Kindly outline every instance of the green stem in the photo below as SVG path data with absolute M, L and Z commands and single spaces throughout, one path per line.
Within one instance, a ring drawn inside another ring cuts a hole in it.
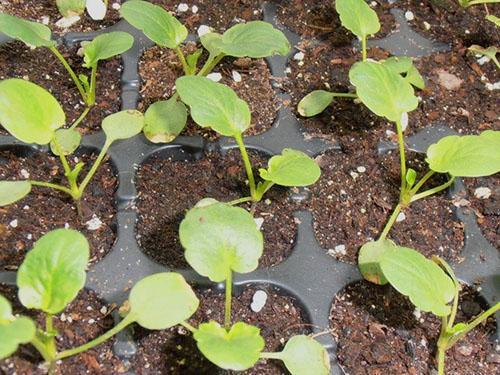
M 335 97 L 346 98 L 350 98 L 357 99 L 358 97 L 358 95 L 357 94 L 349 93 L 333 93 L 331 94 Z
M 215 57 L 209 57 L 209 58 L 205 63 L 201 70 L 198 72 L 198 76 L 205 76 L 209 74 L 215 67 L 225 56 L 224 54 L 221 54 Z
M 31 343 L 37 350 L 41 355 L 43 357 L 44 361 L 49 363 L 53 361 L 54 361 L 54 359 L 51 355 L 45 343 L 36 335 L 35 335 L 31 341 Z
M 242 198 L 234 200 L 227 202 L 227 204 L 232 206 L 251 201 L 254 199 L 251 197 L 245 197 L 243 198 Z
M 98 168 L 102 162 L 111 144 L 106 141 L 102 149 L 92 167 L 81 184 L 80 185 L 78 189 L 79 191 L 79 196 L 77 200 L 82 196 L 85 189 L 93 177 Z
M 260 201 L 266 192 L 275 185 L 275 183 L 270 181 L 265 181 L 264 183 L 257 187 L 256 192 L 257 200 Z
M 452 177 L 451 179 L 444 184 L 441 185 L 418 194 L 416 194 L 411 198 L 411 202 L 414 202 L 418 200 L 437 193 L 441 191 L 446 189 L 454 183 L 456 177 Z
M 361 38 L 362 48 L 362 58 L 363 62 L 367 60 L 367 43 L 366 36 L 365 36 Z
M 495 57 L 497 56 L 492 56 L 491 58 L 493 62 L 494 62 L 498 69 L 500 69 L 500 64 L 497 58 Z
M 241 133 L 234 136 L 240 150 L 241 155 L 243 160 L 247 175 L 249 182 L 251 196 L 254 201 L 258 201 L 256 194 L 256 188 L 255 181 L 251 164 L 248 154 L 245 147 Z
M 73 192 L 69 189 L 63 186 L 56 184 L 49 183 L 40 181 L 30 180 L 29 179 L 30 184 L 34 186 L 37 186 L 50 188 L 58 190 L 63 192 L 73 197 Z
M 224 324 L 226 329 L 230 329 L 231 325 L 231 311 L 232 289 L 232 273 L 231 269 L 228 269 L 226 277 L 225 286 L 225 317 Z
M 96 84 L 97 66 L 97 62 L 96 64 L 92 66 L 91 75 L 91 80 L 88 98 L 87 105 L 89 107 L 93 106 L 95 104 L 96 92 Z
M 410 196 L 412 196 L 416 194 L 419 190 L 435 173 L 434 171 L 430 170 L 424 175 L 424 176 L 410 191 Z
M 394 224 L 398 216 L 401 211 L 402 206 L 400 202 L 395 208 L 384 229 L 381 235 L 380 236 L 379 240 L 385 240 L 390 230 Z
M 499 3 L 500 1 L 500 0 L 473 0 L 469 2 L 468 2 L 465 7 L 469 7 L 475 5 L 485 4 L 494 3 Z
M 401 121 L 400 119 L 396 121 L 396 125 L 398 136 L 399 151 L 400 155 L 401 181 L 400 202 L 406 191 L 406 167 L 405 148 L 403 131 Z
M 51 50 L 51 51 L 59 60 L 65 68 L 74 82 L 84 102 L 87 103 L 87 95 L 78 77 L 62 54 L 58 51 L 56 47 L 53 46 L 48 48 Z
M 187 322 L 181 322 L 180 325 L 181 325 L 189 331 L 193 333 L 194 333 L 198 330 L 197 329 Z
M 447 324 L 446 317 L 445 315 L 442 319 L 441 332 L 437 345 L 437 353 L 438 371 L 438 375 L 444 375 L 445 363 L 446 344 L 448 339 L 446 335 L 446 330 Z
M 190 71 L 184 54 L 181 48 L 178 45 L 175 50 L 182 64 L 183 70 L 185 75 L 190 75 Z
M 261 352 L 260 354 L 260 358 L 267 359 L 277 359 L 281 360 L 282 358 L 282 353 L 280 352 Z
M 72 130 L 74 130 L 85 118 L 89 112 L 90 111 L 90 107 L 86 107 L 85 109 L 79 117 L 71 126 L 69 129 Z
M 72 349 L 67 350 L 63 351 L 56 355 L 56 359 L 58 360 L 73 356 L 80 353 L 88 350 L 104 342 L 121 331 L 136 320 L 130 313 L 119 323 L 114 327 L 102 335 L 95 339 L 87 343 Z

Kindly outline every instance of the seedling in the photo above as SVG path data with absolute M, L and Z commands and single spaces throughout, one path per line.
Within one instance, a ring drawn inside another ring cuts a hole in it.
M 49 374 L 56 374 L 56 362 L 88 350 L 106 341 L 132 323 L 136 323 L 147 329 L 158 330 L 166 329 L 179 324 L 191 317 L 198 308 L 199 302 L 193 291 L 181 275 L 174 273 L 160 273 L 146 277 L 137 283 L 130 292 L 128 313 L 115 327 L 92 341 L 75 348 L 59 351 L 57 347 L 56 338 L 59 334 L 53 324 L 54 316 L 64 311 L 85 285 L 87 264 L 89 260 L 89 245 L 84 236 L 75 230 L 67 229 L 57 229 L 46 234 L 36 242 L 33 249 L 28 253 L 17 274 L 18 298 L 26 308 L 39 310 L 45 314 L 45 326 L 39 326 L 29 317 L 13 315 L 11 306 L 7 299 L 0 295 L 0 359 L 7 358 L 15 352 L 20 344 L 30 344 L 34 346 L 49 366 Z
M 107 6 L 108 0 L 56 0 L 56 4 L 61 15 L 66 18 L 79 16 L 84 13 L 85 9 L 91 18 L 95 20 L 101 20 L 105 17 L 107 10 Z
M 131 0 L 123 4 L 120 10 L 120 15 L 133 26 L 143 32 L 148 38 L 161 47 L 175 50 L 183 67 L 184 75 L 189 76 L 194 75 L 205 76 L 211 72 L 225 56 L 259 58 L 275 55 L 287 55 L 290 50 L 290 45 L 284 34 L 268 23 L 260 21 L 256 21 L 235 25 L 222 34 L 212 32 L 201 36 L 201 44 L 208 53 L 208 58 L 202 67 L 198 69 L 198 63 L 203 51 L 203 47 L 185 57 L 180 45 L 186 40 L 188 33 L 187 28 L 163 8 L 145 1 Z M 187 119 L 187 110 L 185 105 L 178 101 L 178 95 L 174 94 L 170 99 L 154 103 L 146 112 L 145 136 L 153 143 L 168 143 L 177 137 L 185 127 Z
M 61 191 L 71 196 L 80 209 L 80 201 L 85 189 L 101 164 L 109 148 L 115 141 L 130 138 L 140 133 L 144 123 L 144 117 L 140 112 L 133 110 L 122 111 L 111 115 L 105 118 L 101 124 L 106 137 L 105 143 L 93 165 L 81 183 L 78 183 L 78 177 L 85 163 L 81 162 L 71 169 L 66 156 L 74 152 L 80 144 L 81 136 L 74 128 L 74 124 L 68 129 L 60 129 L 65 123 L 65 115 L 59 103 L 48 91 L 33 83 L 20 79 L 9 79 L 0 82 L 0 124 L 13 136 L 22 142 L 43 145 L 49 144 L 54 154 L 59 156 L 64 169 L 69 187 L 47 182 L 30 180 L 16 181 L 0 181 L 0 207 L 13 203 L 21 199 L 31 191 L 32 186 L 39 186 L 51 188 Z
M 462 7 L 467 8 L 471 6 L 484 4 L 499 3 L 500 3 L 500 0 L 458 0 L 458 2 Z
M 493 46 L 486 48 L 477 45 L 473 45 L 468 48 L 470 52 L 480 56 L 485 56 L 495 63 L 495 64 L 499 70 L 500 68 L 500 64 L 496 56 L 498 52 L 498 48 Z
M 99 35 L 90 42 L 82 42 L 84 58 L 83 67 L 90 69 L 90 78 L 83 74 L 77 75 L 64 57 L 57 48 L 57 44 L 52 38 L 51 30 L 46 26 L 42 24 L 29 21 L 6 14 L 0 12 L 0 31 L 10 37 L 23 42 L 28 46 L 34 48 L 44 47 L 49 49 L 58 59 L 67 71 L 77 88 L 86 107 L 80 117 L 73 125 L 75 127 L 81 123 L 95 103 L 96 98 L 97 74 L 98 65 L 99 61 L 108 59 L 123 53 L 132 47 L 134 40 L 130 34 L 121 31 L 107 33 Z
M 320 169 L 315 161 L 302 152 L 290 149 L 284 149 L 281 155 L 274 156 L 270 160 L 267 169 L 260 169 L 260 175 L 264 181 L 256 185 L 250 160 L 243 141 L 243 132 L 249 128 L 251 121 L 251 114 L 247 103 L 238 97 L 232 89 L 224 85 L 214 82 L 207 78 L 198 76 L 188 76 L 177 79 L 176 84 L 177 92 L 184 103 L 190 107 L 191 116 L 196 123 L 202 127 L 208 127 L 222 135 L 234 138 L 240 150 L 248 178 L 250 189 L 250 196 L 238 200 L 233 203 L 240 203 L 248 201 L 258 202 L 269 189 L 275 184 L 283 186 L 307 186 L 316 182 L 320 176 Z
M 290 372 L 296 375 L 309 373 L 314 374 L 328 374 L 330 366 L 328 356 L 324 348 L 312 338 L 302 335 L 290 339 L 282 352 L 274 353 L 263 352 L 265 342 L 257 327 L 241 322 L 231 323 L 232 278 L 234 273 L 248 273 L 256 269 L 263 250 L 263 237 L 250 213 L 243 209 L 218 202 L 213 199 L 204 199 L 188 212 L 179 229 L 180 240 L 185 250 L 186 259 L 196 272 L 215 282 L 225 282 L 225 312 L 224 327 L 214 321 L 200 324 L 198 328 L 184 325 L 191 331 L 199 349 L 207 359 L 223 369 L 241 371 L 251 368 L 262 358 L 282 360 Z

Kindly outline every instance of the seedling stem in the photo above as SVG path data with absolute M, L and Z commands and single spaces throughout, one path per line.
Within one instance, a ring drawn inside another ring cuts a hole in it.
M 255 181 L 251 164 L 249 157 L 244 144 L 243 139 L 241 134 L 238 134 L 234 137 L 237 143 L 241 153 L 249 182 L 250 191 L 251 195 L 253 201 L 259 201 L 258 197 L 256 193 L 256 188 Z
M 176 52 L 182 64 L 183 70 L 185 75 L 190 75 L 190 70 L 188 65 L 184 54 L 181 48 L 180 47 L 176 47 Z
M 62 54 L 58 51 L 56 47 L 53 46 L 49 48 L 53 53 L 60 61 L 65 68 L 67 70 L 78 89 L 81 95 L 84 102 L 88 105 L 87 96 L 87 94 L 84 89 L 79 79 L 76 74 Z
M 366 61 L 367 57 L 367 39 L 365 35 L 361 40 L 362 46 L 362 60 L 365 61 Z
M 224 324 L 226 329 L 229 330 L 231 327 L 231 311 L 232 289 L 232 271 L 230 268 L 227 272 L 227 274 L 225 284 L 225 319 Z

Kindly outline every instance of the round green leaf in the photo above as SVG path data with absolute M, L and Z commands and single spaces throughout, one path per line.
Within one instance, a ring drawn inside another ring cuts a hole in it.
M 324 90 L 317 90 L 312 92 L 307 95 L 299 102 L 298 107 L 298 111 L 301 116 L 307 117 L 311 117 L 316 115 L 324 111 L 332 102 L 334 98 L 334 94 Z
M 364 279 L 378 285 L 384 285 L 388 282 L 381 270 L 380 265 L 381 258 L 388 252 L 394 249 L 396 246 L 394 242 L 389 240 L 380 240 L 376 241 L 372 241 L 365 244 L 360 248 L 358 259 L 358 267 Z
M 55 41 L 51 41 L 51 30 L 45 25 L 35 22 L 29 21 L 4 13 L 0 13 L 0 32 L 1 32 L 14 39 L 19 40 L 30 46 L 41 47 L 51 47 L 56 45 Z
M 375 11 L 369 7 L 365 0 L 336 0 L 335 3 L 336 10 L 340 17 L 341 22 L 344 27 L 348 29 L 359 38 L 361 39 L 369 35 L 377 33 L 380 29 L 380 23 L 377 15 Z
M 180 23 L 177 19 L 160 6 L 155 5 L 146 1 L 130 0 L 120 6 L 120 15 L 129 23 L 136 28 L 142 31 L 150 39 L 159 46 L 165 47 L 173 49 L 177 47 L 186 39 L 188 32 L 185 26 Z
M 373 112 L 377 115 L 385 117 L 391 121 L 400 121 L 402 114 L 410 112 L 417 108 L 418 104 L 417 98 L 414 94 L 414 90 L 411 84 L 406 81 L 400 74 L 396 73 L 381 63 L 370 61 L 356 63 L 351 69 L 349 73 L 350 82 L 356 87 L 358 98 Z
M 144 124 L 144 115 L 140 112 L 136 110 L 123 110 L 125 111 L 118 112 L 108 116 L 102 121 L 102 128 L 107 137 L 106 142 L 111 143 L 117 140 L 128 139 L 138 134 L 142 131 Z
M 0 207 L 6 206 L 11 204 L 20 200 L 30 193 L 32 187 L 30 181 L 0 181 Z
M 222 36 L 222 52 L 226 55 L 236 57 L 243 57 L 260 58 L 275 55 L 279 55 L 286 56 L 290 51 L 291 46 L 285 35 L 271 24 L 263 21 L 252 21 L 242 24 L 237 24 L 226 31 Z
M 147 110 L 145 114 L 145 118 L 144 133 L 147 139 L 154 143 L 168 143 L 173 141 L 182 131 L 185 127 L 187 122 L 187 109 L 185 105 L 174 97 L 164 101 L 159 101 L 151 105 Z
M 330 372 L 330 362 L 328 354 L 324 347 L 313 338 L 303 335 L 293 337 L 288 341 L 280 355 L 281 358 L 292 375 L 314 374 L 315 375 L 328 375 Z
M 200 40 L 204 48 L 208 51 L 211 56 L 217 56 L 223 53 L 223 42 L 222 35 L 218 33 L 212 32 L 204 34 L 200 38 Z
M 260 354 L 264 347 L 265 343 L 263 338 L 261 337 L 259 328 L 240 322 L 233 325 L 229 332 L 214 321 L 201 324 L 198 329 L 193 335 L 196 341 L 199 349 L 207 359 L 221 368 L 228 370 L 241 371 L 248 369 L 254 366 L 259 359 Z
M 17 282 L 19 299 L 24 306 L 40 310 L 50 314 L 59 314 L 73 300 L 84 286 L 86 277 L 86 269 L 89 259 L 89 245 L 85 237 L 77 231 L 68 229 L 57 229 L 46 234 L 36 242 L 33 249 L 29 251 L 17 274 Z
M 206 200 L 202 200 L 199 204 L 189 211 L 180 225 L 179 232 L 181 243 L 185 250 L 185 256 L 187 261 L 200 275 L 207 276 L 214 282 L 220 282 L 226 279 L 229 271 L 241 273 L 247 273 L 256 269 L 263 250 L 263 237 L 256 224 L 252 215 L 242 208 L 230 206 L 226 204 L 210 200 L 208 206 Z
M 52 152 L 57 156 L 61 154 L 65 155 L 69 155 L 73 153 L 79 146 L 81 142 L 81 134 L 77 131 L 73 129 L 58 129 L 55 133 L 55 137 L 50 143 L 50 147 Z
M 313 184 L 319 179 L 321 172 L 320 168 L 315 161 L 304 153 L 303 152 L 291 149 L 284 149 L 281 155 L 273 156 L 269 161 L 268 169 L 259 169 L 260 175 L 264 180 L 275 182 L 273 183 L 283 186 L 307 186 Z
M 29 343 L 34 338 L 36 330 L 36 326 L 32 320 L 23 316 L 19 316 L 21 317 L 13 318 L 10 322 L 0 323 L 0 359 L 7 358 L 17 350 L 19 344 Z M 0 300 L 3 298 L 1 295 Z
M 139 281 L 131 290 L 129 298 L 130 310 L 129 314 L 130 318 L 146 329 L 157 330 L 166 329 L 176 325 L 190 318 L 196 311 L 200 302 L 189 285 L 181 275 L 176 273 L 159 273 L 148 276 Z
M 10 133 L 15 137 L 25 143 L 36 143 L 42 145 L 48 144 L 52 140 L 55 130 L 63 126 L 65 122 L 65 115 L 58 101 L 47 91 L 41 87 L 31 82 L 20 79 L 9 79 L 0 82 L 0 124 Z
M 479 135 L 453 136 L 448 136 L 443 138 L 439 141 L 428 148 L 426 160 L 431 170 L 441 173 L 448 173 L 457 177 L 475 177 L 488 176 L 500 172 L 500 131 L 487 130 Z
M 392 286 L 402 294 L 408 296 L 413 304 L 421 310 L 427 312 L 431 312 L 438 316 L 448 316 L 452 310 L 448 304 L 454 297 L 455 287 L 452 280 L 441 267 L 415 250 L 404 247 L 394 246 L 394 248 L 383 255 L 380 260 L 380 266 L 384 275 Z
M 190 106 L 191 112 L 191 116 L 196 123 L 202 127 L 208 127 L 224 136 L 234 136 L 242 133 L 249 128 L 251 120 L 251 114 L 247 103 L 239 98 L 233 90 L 225 85 L 214 82 L 208 78 L 196 76 L 187 76 L 177 79 L 176 84 L 177 91 L 183 102 Z
M 89 68 L 96 65 L 100 60 L 104 60 L 123 53 L 130 49 L 134 43 L 134 39 L 129 33 L 117 31 L 102 34 L 96 37 L 91 41 L 83 45 L 84 59 L 84 65 L 82 66 Z

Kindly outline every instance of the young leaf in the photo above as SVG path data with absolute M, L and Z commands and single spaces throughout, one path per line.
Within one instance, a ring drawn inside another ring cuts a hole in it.
M 207 359 L 221 368 L 228 370 L 241 371 L 248 369 L 254 366 L 257 362 L 265 344 L 264 339 L 261 337 L 259 328 L 247 324 L 243 322 L 235 323 L 228 332 L 225 328 L 221 327 L 217 322 L 213 321 L 201 324 L 198 329 L 193 335 L 197 343 L 199 349 Z
M 58 101 L 47 91 L 41 87 L 31 82 L 20 79 L 8 79 L 0 82 L 0 124 L 10 133 L 15 137 L 25 143 L 36 143 L 42 145 L 48 144 L 54 136 L 54 131 L 64 125 L 65 121 L 65 115 Z
M 185 257 L 188 263 L 202 276 L 208 276 L 213 282 L 220 282 L 226 279 L 229 271 L 241 273 L 247 273 L 256 269 L 263 250 L 263 237 L 256 224 L 251 214 L 242 208 L 230 206 L 219 202 L 210 200 L 207 206 L 207 200 L 202 200 L 187 213 L 180 225 L 179 232 L 180 241 L 185 250 Z
M 0 32 L 1 32 L 14 39 L 19 40 L 30 46 L 39 47 L 51 47 L 56 45 L 56 42 L 51 40 L 51 30 L 46 26 L 37 22 L 33 22 L 9 15 L 5 13 L 0 13 Z
M 488 15 L 484 18 L 489 21 L 493 23 L 498 27 L 500 27 L 500 18 L 494 15 Z
M 373 112 L 377 115 L 385 117 L 391 121 L 395 122 L 400 120 L 403 113 L 409 112 L 417 108 L 418 104 L 418 100 L 414 94 L 414 89 L 401 75 L 396 73 L 381 63 L 370 61 L 356 63 L 351 69 L 349 73 L 349 77 L 352 84 L 356 86 L 358 98 Z
M 128 139 L 138 134 L 142 131 L 144 124 L 144 115 L 140 112 L 136 110 L 123 110 L 123 111 L 115 113 L 106 117 L 102 123 L 102 128 L 107 138 L 106 142 L 111 143 L 117 140 Z
M 58 9 L 60 13 L 63 17 L 68 17 L 81 15 L 85 10 L 86 4 L 86 0 L 56 0 L 56 4 Z
M 223 53 L 223 39 L 221 34 L 213 32 L 203 34 L 200 38 L 201 43 L 206 50 L 208 51 L 211 56 L 217 56 Z
M 197 70 L 197 66 L 199 58 L 201 57 L 203 53 L 203 49 L 199 48 L 194 52 L 190 54 L 186 57 L 186 61 L 189 69 L 189 73 L 190 75 L 194 75 L 195 74 Z
M 412 59 L 408 57 L 404 56 L 402 57 L 391 57 L 385 60 L 381 61 L 382 64 L 397 74 L 401 74 L 407 82 L 420 89 L 425 89 L 425 83 L 423 78 L 413 64 Z
M 214 82 L 208 78 L 196 76 L 185 76 L 177 79 L 176 84 L 177 90 L 183 102 L 190 106 L 191 112 L 191 116 L 196 123 L 202 127 L 208 127 L 224 136 L 234 136 L 242 133 L 249 128 L 251 120 L 251 114 L 247 103 L 239 98 L 233 90 L 225 85 Z
M 446 316 L 450 314 L 451 309 L 448 303 L 453 299 L 455 288 L 452 281 L 442 268 L 415 250 L 404 247 L 395 246 L 393 249 L 386 253 L 381 257 L 380 264 L 381 269 L 384 275 L 392 286 L 402 294 L 408 296 L 413 304 L 421 310 L 427 312 L 431 312 L 437 316 Z
M 96 37 L 91 41 L 83 44 L 84 60 L 84 67 L 90 68 L 96 65 L 100 60 L 104 60 L 123 53 L 130 49 L 134 43 L 134 39 L 129 33 L 117 31 L 102 34 Z
M 413 65 L 412 65 L 404 78 L 407 82 L 421 90 L 425 89 L 425 82 L 422 76 L 415 66 Z
M 285 35 L 279 30 L 275 28 L 269 23 L 261 21 L 253 21 L 242 24 L 237 24 L 226 31 L 222 36 L 222 53 L 229 56 L 238 57 L 244 57 L 259 58 L 276 55 L 286 56 L 290 51 L 291 46 Z
M 426 160 L 431 170 L 441 173 L 447 173 L 457 177 L 479 177 L 492 175 L 500 171 L 500 131 L 487 130 L 479 135 L 453 136 L 448 136 L 443 138 L 439 141 L 428 148 Z
M 33 249 L 27 254 L 17 273 L 17 284 L 19 288 L 18 295 L 21 302 L 25 307 L 41 310 L 50 314 L 58 314 L 72 301 L 84 286 L 86 277 L 85 269 L 89 260 L 89 245 L 85 237 L 77 231 L 68 229 L 58 229 L 47 233 L 36 242 Z
M 269 181 L 282 186 L 307 186 L 315 183 L 320 177 L 321 171 L 317 163 L 303 152 L 291 149 L 284 149 L 281 155 L 274 156 L 269 160 L 268 169 L 259 169 L 260 175 L 264 180 Z
M 130 310 L 129 314 L 132 319 L 144 328 L 154 330 L 162 330 L 176 325 L 190 318 L 197 310 L 199 303 L 198 299 L 181 274 L 170 272 L 150 275 L 137 282 L 131 290 L 129 298 Z
M 11 204 L 20 200 L 30 193 L 31 189 L 31 185 L 29 181 L 0 181 L 0 207 L 6 206 Z
M 73 153 L 79 146 L 81 142 L 81 134 L 77 131 L 73 129 L 58 129 L 55 133 L 54 139 L 50 142 L 50 146 L 51 150 L 55 155 L 59 156 L 60 153 L 64 155 L 69 155 Z
M 332 102 L 334 98 L 334 94 L 324 90 L 317 90 L 312 92 L 307 95 L 299 102 L 298 107 L 298 111 L 301 116 L 307 117 L 311 117 L 316 115 L 324 111 Z
M 380 263 L 381 260 L 384 255 L 394 249 L 396 246 L 391 240 L 379 240 L 365 243 L 360 249 L 358 257 L 358 267 L 364 279 L 378 285 L 384 285 L 388 282 L 381 270 Z
M 24 344 L 30 342 L 35 335 L 36 329 L 35 325 L 32 320 L 24 316 L 14 317 L 12 314 L 12 309 L 9 301 L 0 295 L 0 360 L 8 357 L 16 351 L 19 344 Z
M 312 338 L 304 335 L 298 335 L 289 339 L 280 355 L 280 359 L 285 363 L 285 365 L 292 375 L 312 374 L 319 375 L 328 375 L 330 372 L 330 360 L 327 352 L 324 347 Z
M 120 15 L 129 23 L 136 28 L 144 32 L 146 36 L 159 46 L 173 49 L 177 47 L 186 39 L 188 32 L 185 26 L 180 23 L 177 19 L 160 6 L 152 4 L 146 1 L 134 0 L 130 0 L 121 5 L 120 11 Z
M 415 183 L 417 177 L 417 173 L 414 169 L 410 168 L 408 168 L 405 178 L 407 183 L 408 188 L 410 188 L 411 189 Z
M 336 10 L 340 17 L 342 25 L 349 30 L 359 38 L 361 39 L 376 33 L 380 30 L 380 23 L 376 12 L 369 7 L 365 0 L 336 0 L 335 3 Z
M 144 134 L 148 140 L 154 143 L 168 143 L 172 141 L 181 133 L 185 126 L 187 121 L 187 109 L 185 105 L 174 97 L 164 101 L 159 101 L 151 105 L 146 111 L 145 116 Z

